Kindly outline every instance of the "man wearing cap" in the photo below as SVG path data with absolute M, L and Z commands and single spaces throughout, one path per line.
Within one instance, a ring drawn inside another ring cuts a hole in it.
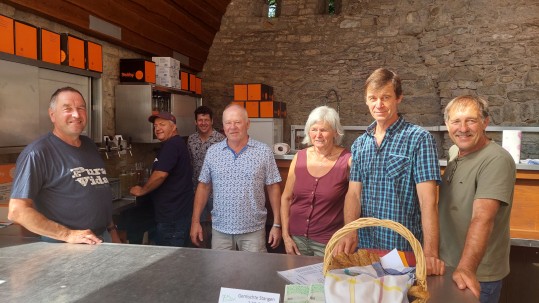
M 167 112 L 160 112 L 149 117 L 149 122 L 153 123 L 155 135 L 163 144 L 153 163 L 152 173 L 144 186 L 135 186 L 130 189 L 130 193 L 135 196 L 141 196 L 149 193 L 154 204 L 155 218 L 157 223 L 156 232 L 156 245 L 185 247 L 189 242 L 189 230 L 191 223 L 193 200 L 192 168 L 187 147 L 183 139 L 177 134 L 176 119 L 173 115 Z

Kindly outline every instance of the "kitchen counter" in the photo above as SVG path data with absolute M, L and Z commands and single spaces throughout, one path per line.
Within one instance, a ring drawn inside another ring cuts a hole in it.
M 290 255 L 224 251 L 189 248 L 179 248 L 122 244 L 103 244 L 94 246 L 77 244 L 64 244 L 37 242 L 31 238 L 24 238 L 6 234 L 7 230 L 18 226 L 10 226 L 0 230 L 0 280 L 6 280 L 0 287 L 0 298 L 6 302 L 134 302 L 218 302 L 221 287 L 233 288 L 276 293 L 280 293 L 282 303 L 286 281 L 276 272 L 322 262 L 322 258 Z M 451 268 L 445 275 L 440 277 L 428 277 L 427 283 L 431 298 L 428 302 L 478 302 L 468 290 L 462 291 L 458 289 L 451 279 Z
M 517 164 L 517 172 L 510 224 L 511 231 L 512 245 L 531 247 L 539 247 L 539 194 L 539 165 L 535 165 Z M 284 155 L 275 155 L 276 162 L 282 179 L 281 185 L 281 189 L 284 189 L 291 161 L 295 153 Z M 447 160 L 443 159 L 439 160 L 442 173 L 447 165 Z
M 516 164 L 517 171 L 518 170 L 526 170 L 539 171 L 539 165 L 525 164 Z M 277 160 L 292 160 L 295 155 L 298 151 L 291 151 L 291 152 L 284 155 L 276 155 L 275 153 L 274 158 Z M 439 160 L 439 164 L 442 168 L 443 167 L 447 166 L 447 160 L 445 159 L 441 159 Z

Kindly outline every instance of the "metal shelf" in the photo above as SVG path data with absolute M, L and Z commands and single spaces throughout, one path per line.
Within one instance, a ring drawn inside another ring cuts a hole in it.
M 54 64 L 47 62 L 42 61 L 14 55 L 0 52 L 0 60 L 4 60 L 43 68 L 79 75 L 94 78 L 101 78 L 101 73 L 72 67 L 63 65 Z

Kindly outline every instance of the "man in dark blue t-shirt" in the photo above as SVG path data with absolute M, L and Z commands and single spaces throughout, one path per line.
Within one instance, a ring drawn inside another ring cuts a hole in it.
M 81 135 L 87 124 L 87 110 L 86 103 L 80 92 L 71 87 L 64 87 L 59 89 L 52 95 L 48 111 L 53 127 L 52 131 L 29 144 L 18 157 L 9 207 L 8 218 L 33 232 L 42 235 L 43 241 L 94 244 L 104 242 L 120 242 L 112 217 L 112 193 L 110 189 L 104 163 L 93 141 L 88 137 Z
M 154 205 L 155 217 L 157 224 L 156 245 L 185 247 L 188 243 L 193 203 L 192 167 L 188 150 L 184 140 L 177 134 L 176 119 L 173 115 L 167 112 L 161 112 L 147 118 L 154 126 L 154 131 L 156 136 L 163 144 L 154 161 L 151 174 L 147 182 L 142 186 L 135 186 L 130 189 L 130 193 L 135 196 L 141 196 L 149 193 Z

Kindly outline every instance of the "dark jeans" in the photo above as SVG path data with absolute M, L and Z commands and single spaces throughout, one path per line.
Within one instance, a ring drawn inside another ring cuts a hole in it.
M 486 282 L 480 282 L 480 302 L 483 303 L 495 303 L 499 302 L 499 300 L 501 292 L 502 284 L 502 280 L 498 280 L 500 281 Z
M 174 222 L 168 223 L 157 223 L 156 230 L 156 244 L 162 246 L 166 246 L 187 247 L 189 244 L 189 234 L 191 222 L 191 218 L 182 218 Z

